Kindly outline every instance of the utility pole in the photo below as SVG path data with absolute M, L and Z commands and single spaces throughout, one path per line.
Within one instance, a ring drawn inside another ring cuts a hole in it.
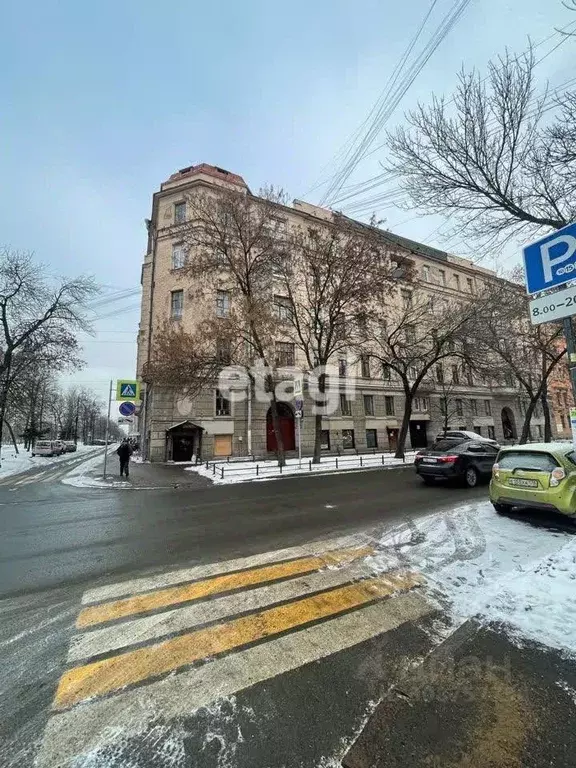
M 75 445 L 77 445 L 78 439 L 78 430 L 79 418 L 80 398 L 80 394 L 77 398 L 76 411 L 75 423 L 74 440 Z
M 110 384 L 107 417 L 106 423 L 105 436 L 105 445 L 104 466 L 103 477 L 106 478 L 107 468 L 108 447 L 109 429 L 109 424 L 111 413 L 111 405 L 112 395 L 113 381 L 111 379 Z
M 576 342 L 574 333 L 574 329 L 571 317 L 566 317 L 563 322 L 564 331 L 567 349 L 567 364 L 568 366 L 574 402 L 576 405 Z

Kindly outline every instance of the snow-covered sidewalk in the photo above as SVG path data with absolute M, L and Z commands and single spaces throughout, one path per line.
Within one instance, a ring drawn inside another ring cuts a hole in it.
M 410 567 L 426 576 L 428 590 L 447 608 L 457 622 L 475 616 L 487 622 L 502 624 L 513 639 L 529 639 L 576 655 L 576 525 L 573 532 L 532 524 L 529 512 L 524 520 L 497 515 L 489 502 L 462 506 L 448 513 L 431 515 L 406 524 L 386 533 L 380 542 L 379 553 L 371 561 L 376 573 L 399 567 Z
M 295 475 L 306 475 L 318 473 L 340 472 L 373 468 L 391 468 L 413 464 L 416 452 L 407 452 L 404 460 L 394 458 L 392 453 L 381 453 L 357 455 L 329 456 L 323 456 L 320 464 L 313 464 L 311 457 L 305 457 L 300 461 L 296 458 L 287 459 L 285 467 L 279 467 L 277 460 L 249 461 L 215 461 L 197 465 L 188 466 L 185 471 L 191 471 L 210 479 L 216 484 L 228 484 L 267 479 L 272 479 Z
M 98 446 L 83 445 L 78 444 L 77 451 L 72 453 L 66 453 L 56 457 L 50 457 L 40 456 L 32 457 L 30 453 L 24 449 L 24 445 L 18 445 L 19 451 L 17 455 L 12 445 L 5 445 L 2 446 L 2 452 L 0 472 L 0 479 L 32 469 L 37 468 L 43 468 L 59 464 L 69 459 L 83 455 L 88 455 L 102 449 Z

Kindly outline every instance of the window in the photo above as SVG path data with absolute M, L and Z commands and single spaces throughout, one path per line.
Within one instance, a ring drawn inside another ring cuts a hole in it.
M 455 289 L 459 291 L 460 291 L 460 276 L 456 274 L 454 274 L 454 281 Z
M 342 429 L 342 443 L 344 449 L 354 449 L 355 445 L 354 430 L 352 429 Z
M 482 435 L 482 428 L 483 427 L 474 425 L 473 429 L 478 435 Z
M 443 270 L 439 270 L 439 273 L 440 283 L 442 286 L 446 286 L 446 272 Z
M 462 416 L 463 414 L 463 402 L 460 398 L 455 400 L 456 408 L 456 412 L 457 416 Z
M 526 404 L 524 400 L 520 399 L 519 402 L 519 409 L 520 415 L 525 416 L 526 414 Z
M 321 431 L 321 439 L 320 437 L 321 445 L 321 450 L 330 450 L 330 432 L 327 428 Z
M 452 365 L 452 383 L 456 385 L 460 384 L 459 370 L 458 365 Z
M 351 416 L 351 401 L 347 397 L 346 393 L 340 393 L 340 405 L 341 415 L 346 416 Z
M 564 414 L 562 413 L 560 413 L 560 420 L 562 428 L 563 431 L 566 427 Z
M 543 434 L 542 425 L 536 425 L 537 436 L 541 439 L 543 436 Z
M 231 406 L 230 402 L 222 393 L 218 388 L 216 391 L 216 416 L 231 416 Z
M 374 399 L 373 395 L 363 395 L 364 406 L 364 410 L 365 414 L 370 416 L 374 416 Z
M 279 367 L 293 367 L 295 364 L 295 344 L 288 342 L 276 342 L 275 348 L 276 350 L 276 365 Z
M 383 380 L 388 381 L 392 380 L 391 379 L 391 369 L 389 364 L 383 363 L 382 366 L 382 376 Z
M 504 379 L 505 385 L 510 388 L 514 387 L 514 382 L 512 374 L 510 372 L 506 372 Z
M 419 371 L 417 366 L 409 366 L 407 371 L 408 377 L 410 381 L 415 381 L 419 375 Z
M 174 205 L 174 220 L 175 224 L 179 224 L 185 222 L 186 218 L 186 202 L 179 202 Z
M 470 402 L 471 411 L 473 416 L 477 416 L 478 414 L 477 400 L 475 399 L 471 399 Z
M 385 413 L 387 416 L 391 416 L 395 415 L 394 396 L 385 396 Z
M 364 378 L 370 378 L 370 360 L 368 355 L 361 355 L 361 376 Z
M 344 358 L 340 358 L 338 362 L 338 366 L 339 376 L 344 378 L 347 374 L 347 360 Z
M 465 370 L 465 374 L 467 383 L 470 386 L 474 386 L 474 380 L 473 373 L 471 368 L 467 366 Z
M 436 365 L 436 378 L 437 382 L 441 384 L 444 383 L 444 377 L 443 368 L 441 364 Z
M 512 450 L 503 452 L 500 457 L 498 463 L 502 469 L 522 469 L 535 471 L 552 472 L 558 465 L 553 456 L 547 453 L 534 451 L 514 451 Z
M 403 306 L 405 310 L 412 307 L 412 295 L 411 291 L 405 290 L 401 290 L 401 294 Z
M 172 245 L 172 269 L 180 269 L 185 266 L 186 256 L 184 245 L 183 243 L 178 243 Z
M 413 411 L 419 413 L 424 413 L 428 411 L 429 406 L 429 402 L 427 397 L 416 397 L 413 401 Z
M 488 433 L 488 437 L 493 440 L 495 439 L 495 430 L 494 426 L 490 425 L 488 425 L 487 429 Z
M 423 265 L 422 268 L 422 279 L 426 282 L 430 282 L 430 267 L 427 265 Z
M 223 365 L 230 365 L 231 355 L 231 344 L 229 339 L 216 339 L 216 356 L 217 362 Z
M 484 405 L 485 415 L 490 416 L 491 416 L 491 401 L 489 400 L 484 400 Z
M 216 313 L 218 317 L 228 317 L 230 310 L 230 295 L 229 291 L 221 290 L 217 290 L 216 297 Z
M 467 286 L 468 292 L 473 293 L 474 291 L 473 283 L 473 279 L 471 278 L 467 278 Z
M 442 416 L 445 416 L 447 411 L 447 399 L 446 397 L 442 397 L 439 402 L 440 412 Z
M 171 319 L 181 319 L 183 311 L 183 302 L 184 294 L 183 290 L 177 290 L 171 292 Z
M 371 448 L 374 449 L 378 447 L 377 440 L 377 429 L 366 429 L 366 440 L 367 448 Z
M 285 296 L 275 295 L 274 298 L 274 308 L 277 318 L 282 321 L 291 321 L 293 316 L 293 307 L 290 298 Z

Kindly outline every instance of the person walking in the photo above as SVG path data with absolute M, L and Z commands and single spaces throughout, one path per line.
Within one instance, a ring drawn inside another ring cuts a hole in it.
M 126 437 L 120 445 L 116 451 L 120 461 L 120 474 L 121 478 L 125 473 L 126 478 L 130 477 L 129 476 L 129 465 L 130 457 L 132 454 L 132 448 L 128 439 Z

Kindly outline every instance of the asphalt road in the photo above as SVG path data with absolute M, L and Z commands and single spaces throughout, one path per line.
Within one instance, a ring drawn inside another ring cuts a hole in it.
M 487 496 L 486 485 L 472 490 L 454 487 L 424 487 L 411 469 L 371 471 L 228 486 L 124 491 L 76 488 L 58 483 L 62 468 L 38 480 L 18 487 L 7 481 L 0 485 L 0 597 L 68 585 L 77 587 L 89 581 L 142 569 L 215 561 L 296 545 L 301 543 L 417 516 Z M 132 469 L 133 476 L 140 470 L 136 464 Z
M 434 512 L 448 512 L 486 498 L 488 488 L 424 487 L 410 469 L 382 470 L 213 487 L 199 477 L 182 487 L 146 488 L 145 467 L 133 466 L 133 490 L 78 488 L 60 483 L 68 467 L 63 465 L 0 481 L 0 768 L 307 768 L 372 768 L 389 765 L 495 767 L 523 765 L 543 768 L 550 753 L 559 767 L 572 765 L 573 739 L 565 737 L 563 713 L 576 689 L 574 665 L 553 653 L 512 648 L 505 636 L 466 623 L 455 633 L 449 617 L 419 588 L 419 575 L 404 567 L 376 572 L 371 555 L 394 551 L 394 539 L 382 549 L 382 533 L 388 529 L 405 542 L 406 522 Z M 478 542 L 460 539 L 456 530 L 455 555 L 473 558 Z M 481 674 L 470 680 L 470 658 Z M 172 485 L 177 469 L 162 477 Z M 510 712 L 516 724 L 512 732 L 507 723 Z

